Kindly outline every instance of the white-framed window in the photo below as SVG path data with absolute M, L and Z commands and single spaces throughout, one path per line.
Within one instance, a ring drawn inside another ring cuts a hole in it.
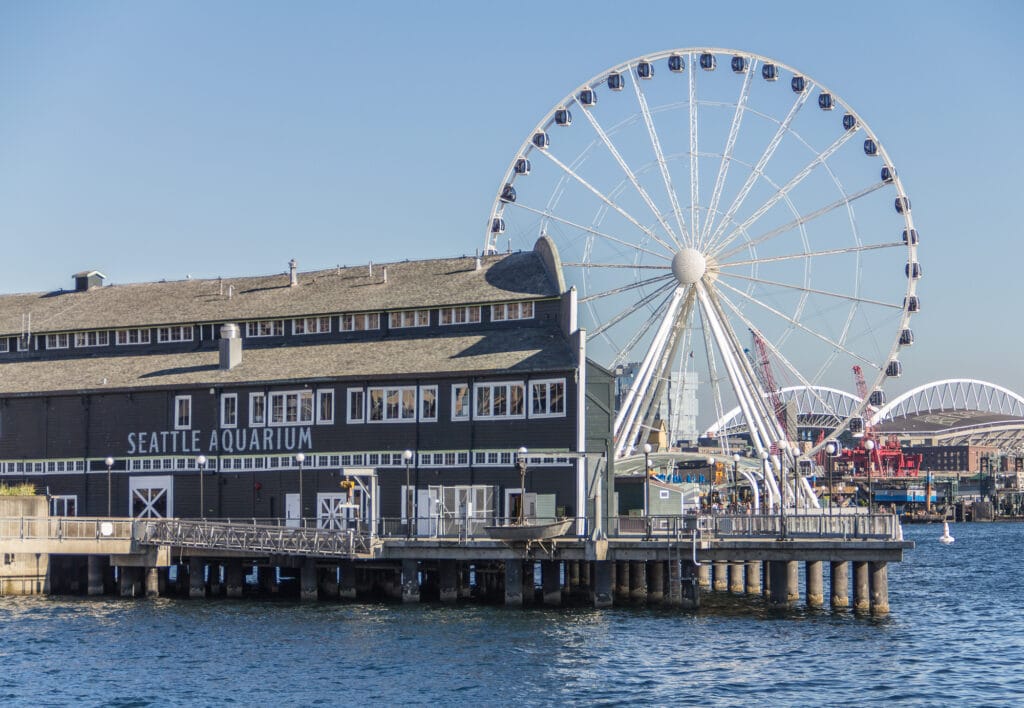
M 236 428 L 238 423 L 238 399 L 237 394 L 232 393 L 230 394 L 222 394 L 221 399 L 221 428 Z
M 157 328 L 158 343 L 186 342 L 193 340 L 193 327 L 190 325 L 177 325 Z
M 508 303 L 497 304 L 491 306 L 491 321 L 495 322 L 500 321 L 530 319 L 534 318 L 534 302 L 526 301 L 528 302 Z
M 400 387 L 369 387 L 368 392 L 369 409 L 368 414 L 369 422 L 399 422 L 414 421 L 416 417 L 416 410 L 417 390 L 415 386 L 404 386 Z
M 29 351 L 31 348 L 31 335 L 22 335 L 17 338 L 17 351 L 22 352 Z
M 117 346 L 126 345 L 132 345 L 149 344 L 151 341 L 151 330 L 140 328 L 115 330 L 115 341 Z
M 362 314 L 342 314 L 340 317 L 340 327 L 343 332 L 355 331 L 376 330 L 380 329 L 380 313 L 364 313 Z
M 106 346 L 109 344 L 109 331 L 90 331 L 86 332 L 79 332 L 75 333 L 74 346 L 80 348 Z
M 452 421 L 469 420 L 470 416 L 470 390 L 468 384 L 452 384 L 452 391 L 451 416 Z
M 49 334 L 45 336 L 46 349 L 67 349 L 70 345 L 70 335 L 66 333 L 62 333 L 58 334 Z
M 78 516 L 77 495 L 54 495 L 50 497 L 50 512 L 52 516 Z
M 175 417 L 174 420 L 176 430 L 186 430 L 191 428 L 191 420 L 192 410 L 191 406 L 192 398 L 190 395 L 175 396 L 174 402 Z
M 521 418 L 525 417 L 525 387 L 523 382 L 503 382 L 499 383 L 479 383 L 475 385 L 475 400 L 474 419 Z
M 421 386 L 419 390 L 419 421 L 437 421 L 438 417 L 437 411 L 438 405 L 438 387 L 435 385 Z
M 319 424 L 332 424 L 334 421 L 334 391 L 329 389 L 318 389 L 316 393 L 317 404 L 316 411 L 316 422 Z
M 8 337 L 0 337 L 0 353 L 8 353 L 10 349 L 10 341 Z
M 270 416 L 269 425 L 274 426 L 308 424 L 314 422 L 314 397 L 312 391 L 294 391 L 290 392 L 270 392 Z
M 355 389 L 351 388 L 347 390 L 347 423 L 361 423 L 365 422 L 365 393 L 363 389 Z
M 565 379 L 550 379 L 552 380 L 530 381 L 530 417 L 565 417 Z
M 389 325 L 390 329 L 421 327 L 425 327 L 429 326 L 430 320 L 429 316 L 430 310 L 406 310 L 389 313 Z
M 254 392 L 249 394 L 249 427 L 263 427 L 266 423 L 266 398 L 264 393 L 260 392 Z
M 246 322 L 246 337 L 275 337 L 284 335 L 284 320 L 262 320 Z
M 292 331 L 294 335 L 300 335 L 329 333 L 332 331 L 331 316 L 322 316 L 320 317 L 297 318 L 292 320 Z
M 450 325 L 477 323 L 481 322 L 481 306 L 473 306 L 446 308 L 441 308 L 439 312 L 439 324 L 443 326 Z

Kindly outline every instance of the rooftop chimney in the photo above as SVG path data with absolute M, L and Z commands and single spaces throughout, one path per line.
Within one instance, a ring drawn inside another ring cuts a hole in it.
M 97 270 L 81 271 L 73 275 L 75 282 L 75 291 L 85 291 L 95 287 L 101 287 L 106 276 Z
M 298 285 L 297 272 L 297 263 L 294 258 L 289 261 L 290 273 L 290 287 L 294 287 Z
M 220 329 L 220 347 L 219 366 L 220 370 L 229 370 L 241 363 L 242 353 L 242 342 L 238 325 L 233 323 L 224 323 Z

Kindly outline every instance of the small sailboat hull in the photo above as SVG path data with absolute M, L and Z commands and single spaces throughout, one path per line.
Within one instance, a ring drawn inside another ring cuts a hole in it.
M 496 526 L 488 526 L 483 528 L 489 537 L 498 540 L 516 542 L 523 542 L 556 538 L 566 535 L 575 520 L 570 518 L 545 524 L 535 524 L 527 523 L 520 525 Z

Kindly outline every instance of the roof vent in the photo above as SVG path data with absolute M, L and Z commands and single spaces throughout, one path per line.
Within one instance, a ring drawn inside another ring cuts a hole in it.
M 242 342 L 238 325 L 233 323 L 224 323 L 220 329 L 220 343 L 219 368 L 222 370 L 229 370 L 241 363 L 242 353 Z
M 382 270 L 383 275 L 382 275 L 384 284 L 385 282 L 386 284 L 388 279 L 387 274 L 387 267 L 385 266 Z
M 297 272 L 297 263 L 294 258 L 289 261 L 290 277 L 290 287 L 295 287 L 298 285 Z
M 72 276 L 75 281 L 75 291 L 86 291 L 95 287 L 101 287 L 106 276 L 97 270 L 89 270 L 76 273 Z

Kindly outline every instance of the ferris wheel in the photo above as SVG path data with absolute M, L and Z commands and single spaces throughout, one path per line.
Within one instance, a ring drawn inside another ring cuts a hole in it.
M 576 287 L 589 356 L 614 371 L 628 369 L 632 380 L 622 392 L 614 428 L 616 455 L 633 453 L 687 379 L 698 382 L 702 410 L 712 419 L 739 405 L 757 453 L 813 454 L 843 429 L 859 425 L 869 401 L 836 413 L 843 425 L 825 438 L 800 444 L 773 394 L 784 386 L 851 389 L 853 365 L 862 367 L 873 406 L 884 401 L 883 382 L 902 373 L 899 349 L 914 342 L 908 319 L 922 306 L 915 292 L 921 273 L 910 201 L 883 143 L 856 111 L 834 92 L 805 73 L 766 57 L 726 49 L 686 48 L 635 58 L 597 74 L 556 103 L 528 134 L 504 174 L 487 225 L 485 252 L 531 247 L 539 236 L 548 236 L 559 251 L 567 283 Z

